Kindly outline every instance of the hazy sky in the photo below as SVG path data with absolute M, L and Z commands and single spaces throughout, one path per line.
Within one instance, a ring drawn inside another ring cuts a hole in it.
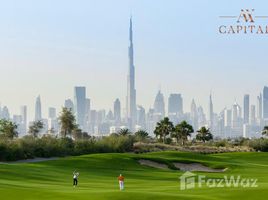
M 19 111 L 19 106 L 25 104 L 29 106 L 30 117 L 33 116 L 35 97 L 40 94 L 44 113 L 46 117 L 48 106 L 60 107 L 66 98 L 73 98 L 73 87 L 77 85 L 83 85 L 87 87 L 87 95 L 92 101 L 92 108 L 98 109 L 102 108 L 111 109 L 115 98 L 119 97 L 124 108 L 125 107 L 126 85 L 126 79 L 128 67 L 128 38 L 129 16 L 133 15 L 134 43 L 134 52 L 136 72 L 137 103 L 144 105 L 146 109 L 152 105 L 157 91 L 160 87 L 164 94 L 166 102 L 170 93 L 182 93 L 184 100 L 184 110 L 188 111 L 192 97 L 207 110 L 209 94 L 212 89 L 215 110 L 219 111 L 225 106 L 230 107 L 236 98 L 241 105 L 243 94 L 247 93 L 251 94 L 251 103 L 256 104 L 256 96 L 268 82 L 268 67 L 267 63 L 268 35 L 219 35 L 218 30 L 219 25 L 231 23 L 235 24 L 235 20 L 218 18 L 222 15 L 238 15 L 241 8 L 254 8 L 259 15 L 268 15 L 268 2 L 261 0 L 186 0 L 139 0 L 134 1 L 120 0 L 14 0 L 1 1 L 0 10 L 0 101 L 2 105 L 7 105 L 12 113 Z

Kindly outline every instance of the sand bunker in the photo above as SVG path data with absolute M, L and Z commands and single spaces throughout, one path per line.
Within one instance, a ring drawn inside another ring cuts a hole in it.
M 155 168 L 162 169 L 169 169 L 167 165 L 165 164 L 159 163 L 154 161 L 142 159 L 138 161 L 141 165 L 143 165 Z
M 199 163 L 190 163 L 188 164 L 184 163 L 173 163 L 175 167 L 181 170 L 182 171 L 192 171 L 209 172 L 223 172 L 227 170 L 228 169 L 214 169 L 203 165 Z
M 179 170 L 184 171 L 191 171 L 208 172 L 223 172 L 227 170 L 227 168 L 225 169 L 214 169 L 206 166 L 200 163 L 179 163 L 177 162 L 172 164 Z M 150 160 L 142 159 L 138 161 L 139 163 L 139 164 L 155 168 L 160 169 L 169 169 L 168 165 L 166 164 L 161 163 Z

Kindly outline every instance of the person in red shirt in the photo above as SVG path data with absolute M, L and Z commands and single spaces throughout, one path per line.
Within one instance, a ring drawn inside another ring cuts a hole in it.
M 124 188 L 124 175 L 123 177 L 121 173 L 118 177 L 119 184 L 120 190 L 123 190 Z

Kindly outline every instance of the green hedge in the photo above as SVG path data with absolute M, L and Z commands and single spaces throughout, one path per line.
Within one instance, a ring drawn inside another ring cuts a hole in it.
M 79 140 L 75 141 L 69 138 L 57 138 L 50 136 L 44 136 L 41 138 L 34 138 L 30 136 L 26 136 L 22 138 L 12 140 L 6 139 L 0 139 L 0 161 L 12 161 L 16 160 L 27 159 L 37 157 L 53 157 L 73 155 L 79 155 L 93 153 L 125 152 L 129 152 L 133 150 L 134 138 L 133 136 L 125 136 L 111 135 L 113 136 L 104 137 L 100 139 L 91 138 L 87 140 Z

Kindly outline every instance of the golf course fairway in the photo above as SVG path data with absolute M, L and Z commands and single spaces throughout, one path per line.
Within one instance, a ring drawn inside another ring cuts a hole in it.
M 203 154 L 180 152 L 157 152 L 143 154 L 123 153 L 92 154 L 74 157 L 61 158 L 54 160 L 31 163 L 5 163 L 0 164 L 0 189 L 1 199 L 6 200 L 16 199 L 39 200 L 58 200 L 62 199 L 66 200 L 73 199 L 78 200 L 82 199 L 95 200 L 155 200 L 176 200 L 180 199 L 199 200 L 205 199 L 210 200 L 216 200 L 220 199 L 225 200 L 247 200 L 268 199 L 268 153 L 262 153 L 256 152 L 242 153 Z M 218 173 L 200 172 L 193 172 L 196 176 L 201 175 L 214 180 L 232 176 L 250 179 L 257 179 L 256 187 L 231 186 L 217 187 L 210 187 L 205 183 L 199 188 L 196 178 L 195 183 L 195 188 L 181 190 L 179 177 L 186 172 L 174 169 L 171 164 L 175 162 L 190 163 L 200 163 L 213 168 L 228 168 L 226 171 Z M 138 159 L 146 159 L 167 164 L 171 169 L 159 169 L 139 164 Z M 78 187 L 74 188 L 72 185 L 72 174 L 75 169 L 80 173 Z M 125 190 L 119 191 L 117 176 L 122 173 L 125 178 Z

